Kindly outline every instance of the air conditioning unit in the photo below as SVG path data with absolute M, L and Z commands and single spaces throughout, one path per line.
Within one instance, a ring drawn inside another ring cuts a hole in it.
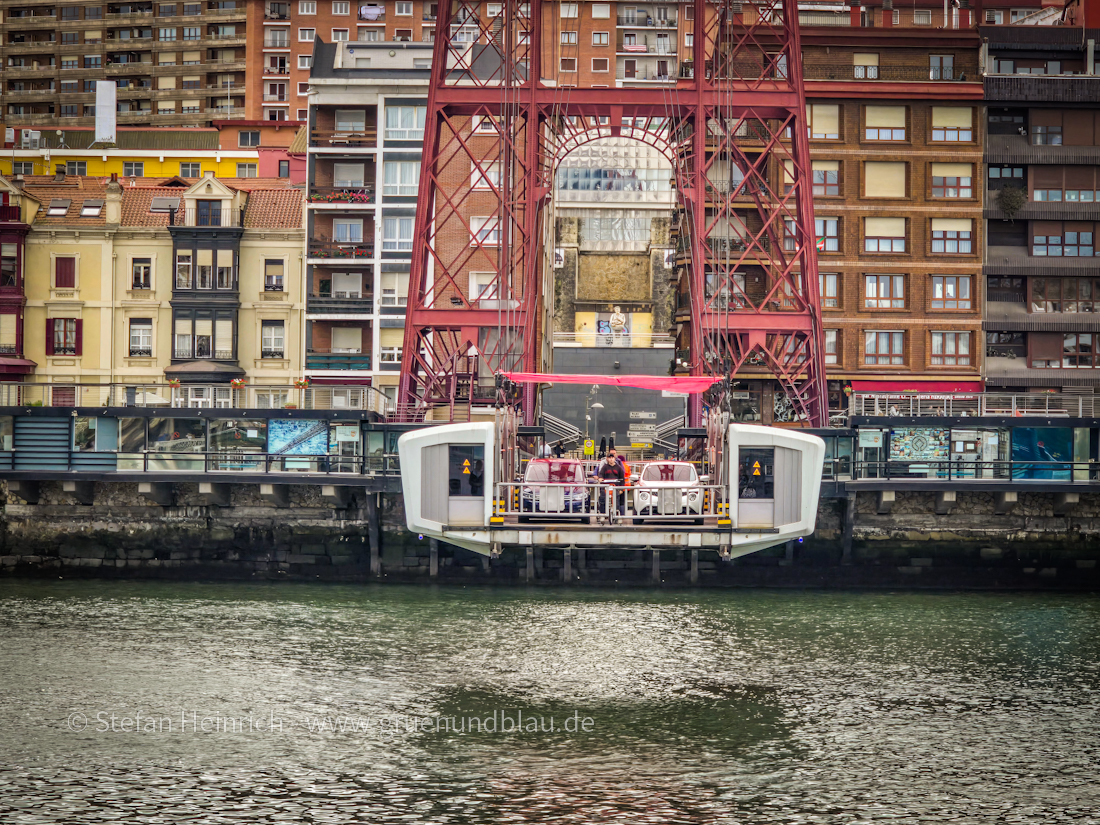
M 41 145 L 41 132 L 36 130 L 29 130 L 23 129 L 21 136 L 21 149 L 38 149 Z

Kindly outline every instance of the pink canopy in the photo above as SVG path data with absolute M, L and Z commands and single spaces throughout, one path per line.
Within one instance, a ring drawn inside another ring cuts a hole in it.
M 518 383 L 533 383 L 594 384 L 657 390 L 665 390 L 686 393 L 700 393 L 708 389 L 715 381 L 714 377 L 700 376 L 681 376 L 619 375 L 614 376 L 577 374 L 548 374 L 513 372 L 504 372 L 506 377 Z

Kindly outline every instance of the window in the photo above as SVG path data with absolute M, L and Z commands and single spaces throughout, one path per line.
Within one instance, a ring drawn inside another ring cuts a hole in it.
M 103 199 L 88 199 L 83 202 L 80 217 L 100 217 L 104 203 Z
M 825 364 L 838 364 L 838 330 L 832 329 L 826 329 L 824 332 L 825 354 Z
M 408 279 L 409 272 L 383 272 L 381 276 L 381 294 L 380 305 L 385 306 L 407 306 Z
M 592 4 L 591 15 L 592 19 L 610 19 L 610 4 Z
M 474 189 L 487 190 L 491 188 L 499 188 L 501 183 L 500 168 L 499 162 L 482 161 L 480 168 L 476 166 L 471 169 L 471 187 Z
M 1068 333 L 1063 336 L 1063 344 L 1062 367 L 1067 368 L 1094 368 L 1100 363 L 1097 358 L 1094 337 L 1092 333 Z
M 1016 23 L 1036 11 L 1034 8 L 1027 8 L 1023 9 L 1014 9 L 1010 10 L 1010 23 Z
M 1052 234 L 1050 229 L 1040 229 L 1037 230 L 1048 234 L 1033 234 L 1032 256 L 1061 257 L 1092 257 L 1094 253 L 1094 233 L 1090 231 L 1065 231 L 1064 233 Z M 1038 228 L 1045 224 L 1037 224 Z
M 990 180 L 1007 179 L 1023 180 L 1023 172 L 1023 167 L 1001 166 L 988 166 L 988 176 Z
M 837 218 L 826 218 L 815 218 L 815 230 L 816 246 L 818 251 L 829 252 L 839 252 L 838 222 Z
M 66 161 L 66 175 L 83 176 L 87 176 L 87 163 L 84 161 Z
M 870 365 L 904 365 L 904 353 L 903 349 L 904 333 L 900 331 L 882 331 L 868 330 L 864 332 L 865 342 L 865 348 L 864 363 Z
M 808 133 L 812 139 L 839 139 L 839 105 L 830 105 L 814 104 L 807 106 Z
M 62 32 L 61 41 L 64 44 L 77 44 L 79 41 L 77 32 Z
M 935 366 L 964 366 L 970 364 L 970 332 L 932 332 L 932 352 L 930 363 Z
M 99 68 L 102 61 L 100 55 L 88 55 L 84 57 L 83 64 L 85 68 Z
M 344 16 L 350 14 L 350 2 L 347 0 L 337 0 L 332 3 L 332 15 Z
M 360 188 L 364 186 L 364 165 L 361 163 L 333 163 L 333 179 L 334 187 L 339 188 Z
M 592 32 L 592 45 L 597 46 L 607 46 L 609 43 L 609 32 Z
M 180 162 L 180 176 L 187 178 L 197 178 L 201 177 L 201 164 L 196 162 Z
M 577 31 L 560 31 L 560 41 L 561 45 L 577 45 Z
M 238 135 L 238 139 L 239 147 L 245 148 L 256 147 L 260 145 L 260 131 L 241 131 Z
M 865 252 L 890 253 L 905 252 L 905 218 L 865 218 Z
M 363 242 L 363 223 L 362 219 L 349 219 L 337 218 L 333 220 L 333 233 L 335 241 L 341 243 L 350 243 L 359 244 Z
M 129 319 L 129 357 L 152 357 L 152 319 Z
M 609 58 L 592 58 L 592 72 L 609 72 Z
M 198 27 L 183 27 L 182 32 L 183 40 L 197 40 L 201 39 L 201 29 Z
M 499 246 L 501 238 L 499 217 L 471 217 L 470 222 L 472 233 L 472 241 L 470 245 Z
M 934 106 L 932 113 L 932 142 L 969 142 L 973 140 L 973 128 L 972 124 L 973 116 L 971 108 L 949 107 L 942 107 Z
M 865 191 L 865 197 L 904 198 L 906 195 L 906 164 L 902 162 L 869 162 L 864 163 Z
M 297 55 L 297 67 L 300 69 L 310 69 L 312 65 L 312 55 Z
M 71 319 L 56 318 L 47 320 L 47 355 L 81 355 L 81 330 L 82 322 L 78 319 Z
M 855 53 L 853 56 L 853 75 L 855 79 L 877 79 L 879 75 L 879 55 L 876 53 Z
M 161 41 L 175 41 L 177 38 L 177 29 L 173 27 L 171 28 L 160 28 L 158 32 L 158 39 Z
M 360 42 L 377 42 L 380 40 L 378 30 L 371 28 L 360 27 L 357 32 L 357 40 Z
M 426 117 L 426 106 L 388 106 L 385 111 L 386 121 L 385 136 L 386 140 L 422 140 Z
M 265 292 L 282 292 L 284 289 L 284 261 L 280 259 L 267 259 L 265 262 L 265 281 L 264 286 Z
M 255 178 L 258 174 L 258 168 L 256 163 L 237 163 L 236 168 L 236 176 L 239 178 Z
M 13 163 L 13 175 L 27 175 L 34 174 L 34 162 L 30 161 L 17 161 Z
M 192 255 L 189 253 L 178 253 L 176 257 L 176 266 L 175 289 L 192 289 Z
M 315 15 L 317 12 L 316 0 L 299 0 L 299 15 Z
M 278 163 L 278 177 L 283 178 L 289 178 L 290 176 L 289 160 L 280 160 Z
M 298 28 L 298 42 L 312 42 L 314 39 L 316 30 L 313 28 Z
M 355 110 L 339 109 L 335 111 L 335 131 L 339 132 L 356 133 L 363 133 L 365 130 L 366 115 L 365 110 Z
M 929 64 L 930 68 L 929 77 L 932 80 L 949 80 L 953 79 L 953 55 L 929 55 Z
M 62 104 L 60 107 L 59 117 L 78 117 L 78 106 L 74 104 Z
M 906 106 L 876 106 L 870 105 L 865 107 L 865 139 L 871 141 L 906 141 Z
M 1062 128 L 1060 125 L 1054 126 L 1032 125 L 1032 141 L 1033 145 L 1062 145 Z
M 123 175 L 126 177 L 144 177 L 144 162 L 124 162 L 123 167 Z
M 134 258 L 132 261 L 132 289 L 139 290 L 147 290 L 151 289 L 151 258 Z
M 685 34 L 685 42 L 684 44 L 686 48 L 693 48 L 693 42 L 694 40 L 693 33 L 690 32 Z M 689 11 L 693 10 L 693 7 L 689 6 L 688 9 Z
M 971 221 L 967 219 L 932 219 L 932 252 L 943 254 L 968 254 L 972 252 Z
M 905 309 L 904 276 L 900 275 L 876 274 L 867 274 L 865 278 L 865 307 L 869 309 Z
M 76 287 L 76 257 L 67 256 L 65 257 L 55 257 L 54 262 L 55 268 L 54 287 L 60 289 L 72 289 Z
M 946 163 L 933 163 L 931 167 L 932 177 L 932 197 L 939 198 L 968 198 L 973 197 L 972 179 L 972 164 Z
M 19 287 L 18 245 L 13 243 L 2 243 L 0 247 L 0 287 Z
M 818 161 L 814 160 L 812 164 L 813 196 L 839 196 L 839 161 Z
M 341 42 L 349 40 L 349 29 L 344 28 L 340 29 L 335 28 L 331 30 L 332 42 Z
M 577 72 L 577 62 L 576 58 L 560 58 L 560 72 Z
M 261 359 L 281 359 L 285 358 L 284 335 L 284 321 L 263 320 L 261 324 Z
M 501 15 L 503 11 L 503 4 L 499 3 L 487 3 L 487 17 L 492 18 L 497 17 Z
M 398 16 L 411 16 L 413 13 L 413 2 L 404 2 L 400 0 L 395 3 L 395 14 Z
M 932 280 L 933 284 L 932 309 L 952 309 L 967 310 L 971 309 L 971 278 L 967 276 L 933 276 Z
M 394 30 L 394 40 L 397 42 L 412 42 L 412 29 L 405 29 L 399 28 Z
M 412 250 L 413 244 L 414 217 L 385 217 L 383 221 L 383 240 L 382 247 L 383 251 L 405 251 Z
M 838 286 L 839 276 L 835 273 L 819 273 L 819 289 L 822 307 L 829 308 L 835 308 L 839 306 L 838 297 Z
M 309 82 L 299 82 L 297 86 L 297 93 L 299 96 L 306 95 L 309 90 Z
M 574 18 L 578 17 L 578 3 L 560 3 L 560 18 Z

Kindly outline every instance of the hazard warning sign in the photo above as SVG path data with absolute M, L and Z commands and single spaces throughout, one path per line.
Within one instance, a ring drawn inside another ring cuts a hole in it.
M 753 465 L 753 471 L 752 475 L 756 476 L 760 476 L 761 474 L 759 461 L 755 461 Z

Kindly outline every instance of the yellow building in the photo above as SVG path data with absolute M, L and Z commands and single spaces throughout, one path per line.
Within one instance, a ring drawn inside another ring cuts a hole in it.
M 25 177 L 23 190 L 40 203 L 26 244 L 25 356 L 38 364 L 33 381 L 83 384 L 162 385 L 161 392 L 190 405 L 280 406 L 293 401 L 293 382 L 302 376 L 303 243 L 301 191 L 274 180 L 218 179 L 210 174 L 193 183 L 170 181 L 165 185 L 145 186 L 91 177 Z M 247 390 L 232 387 L 244 380 Z

